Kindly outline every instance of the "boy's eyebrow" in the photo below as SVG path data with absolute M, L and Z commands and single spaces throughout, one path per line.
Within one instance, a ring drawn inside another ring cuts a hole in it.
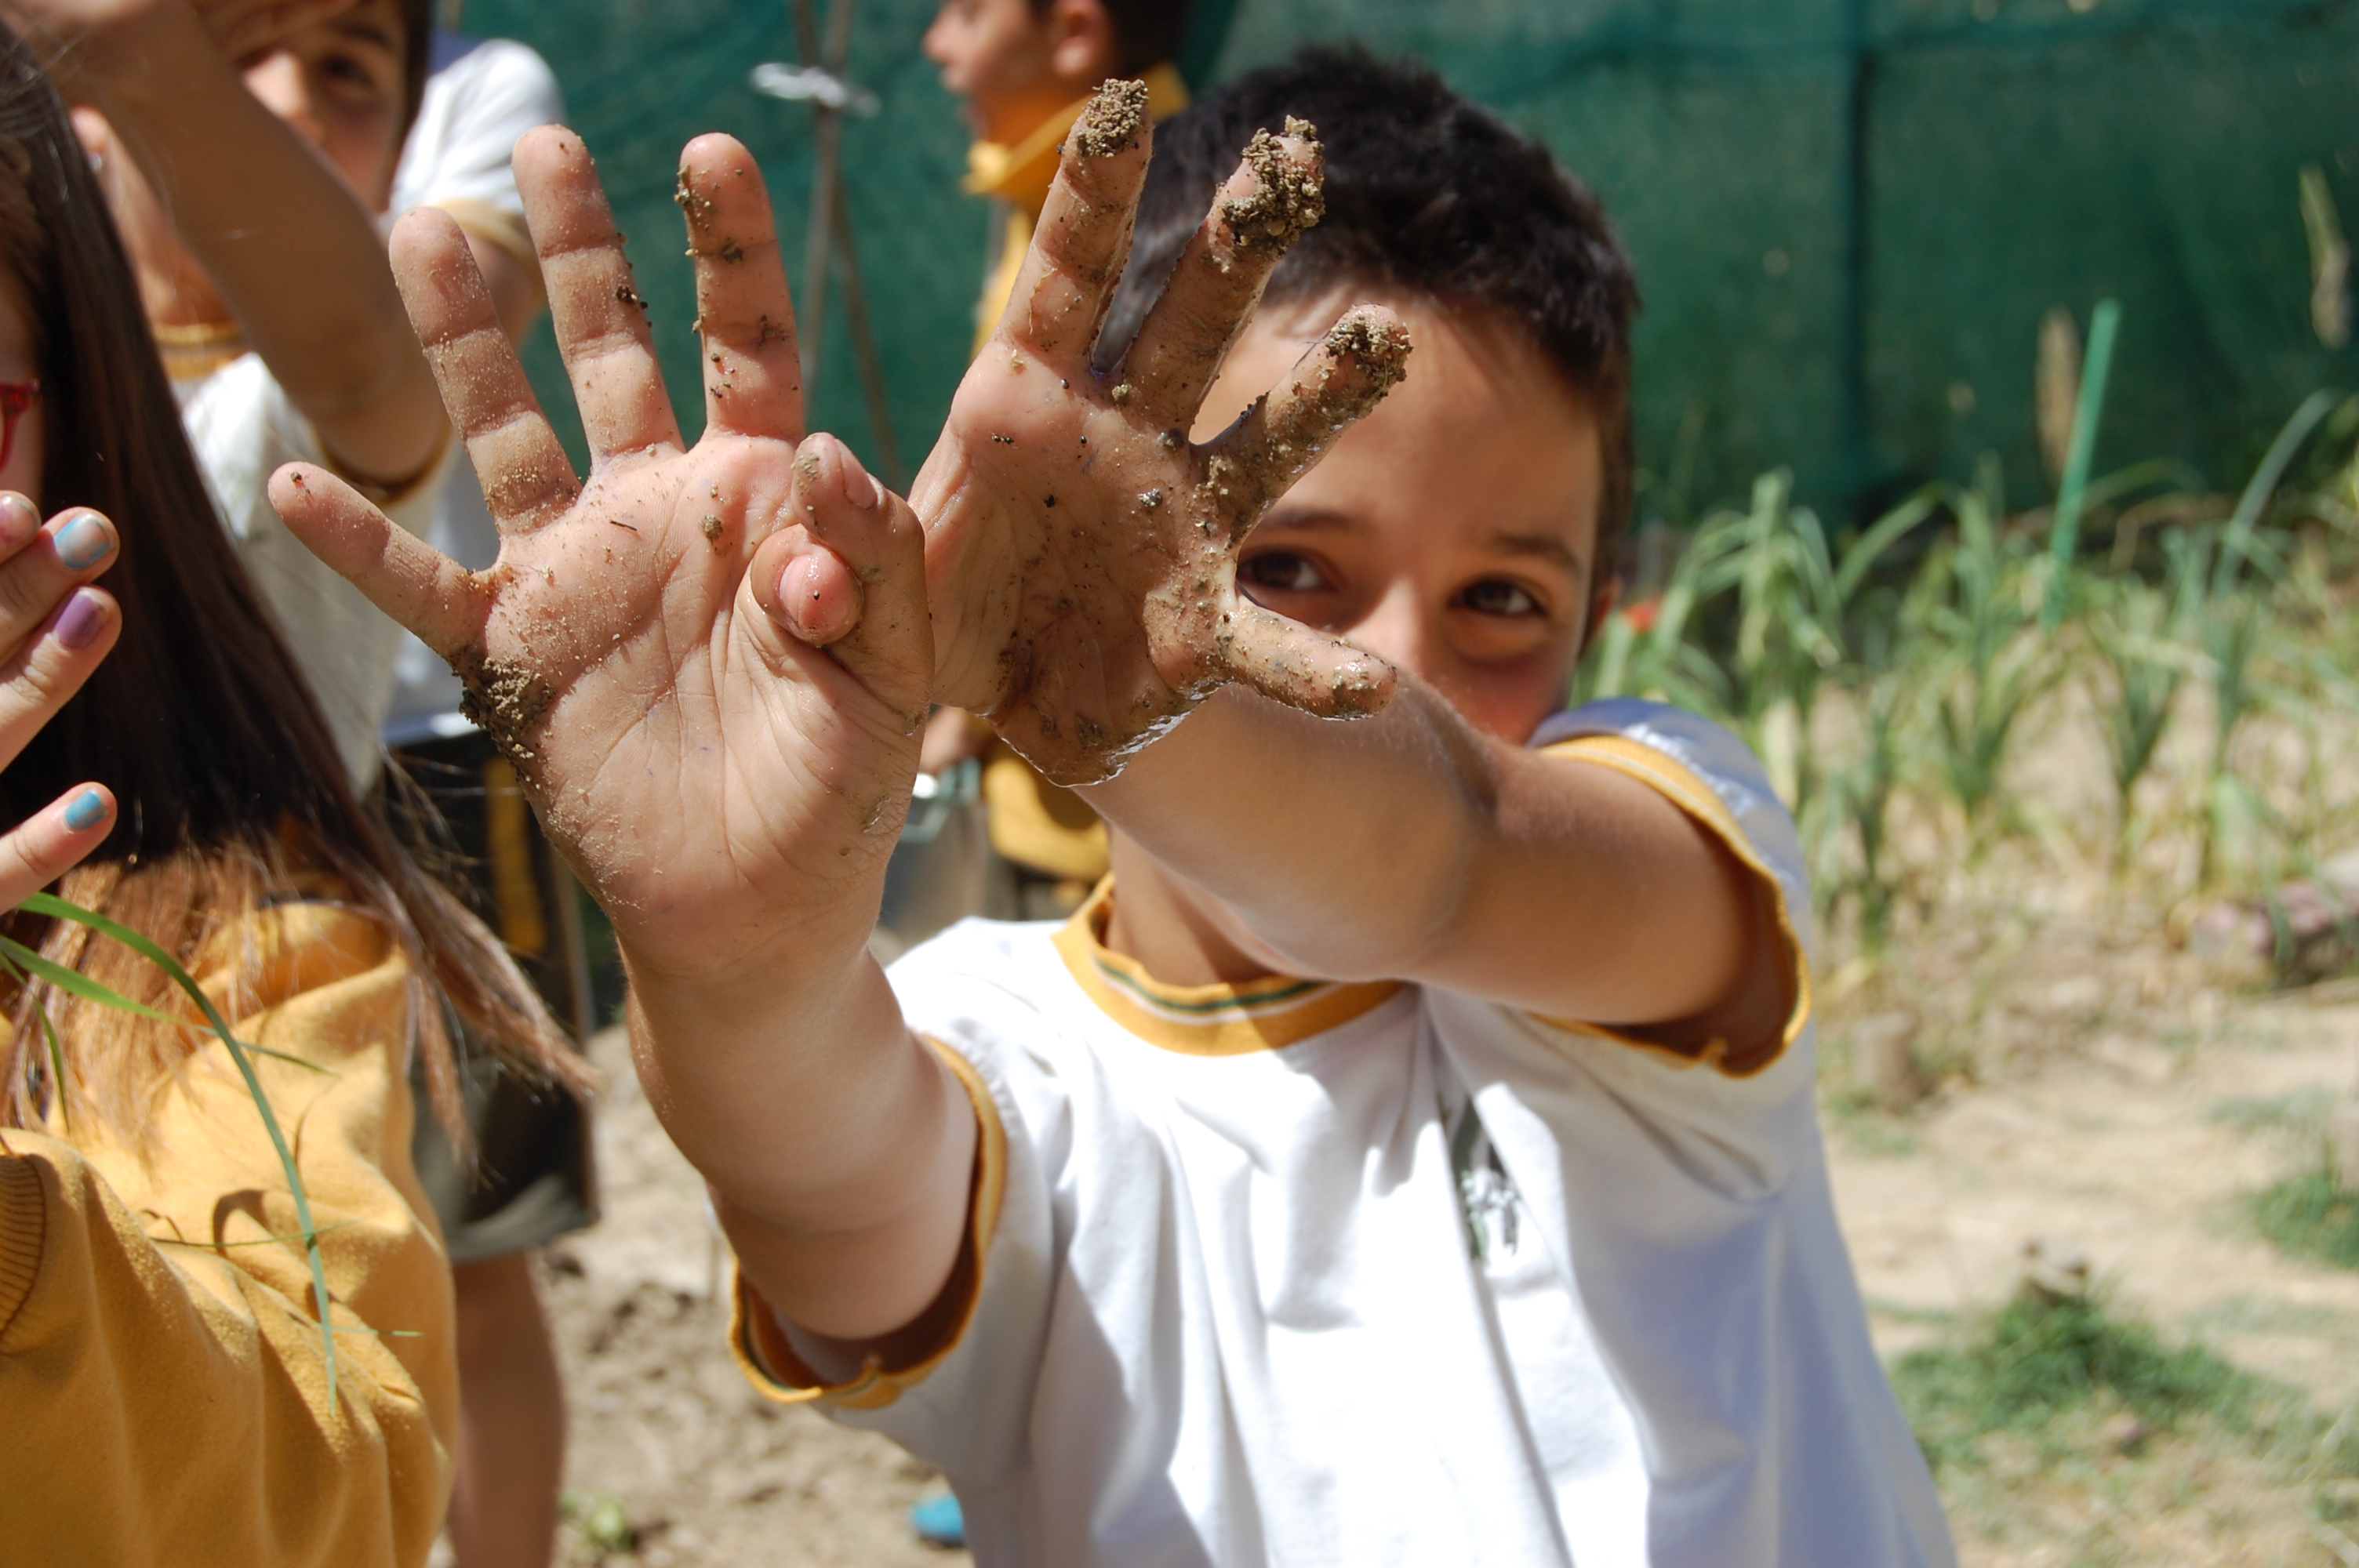
M 1586 566 L 1579 554 L 1558 535 L 1547 532 L 1523 533 L 1502 530 L 1492 534 L 1486 541 L 1487 547 L 1509 555 L 1538 557 L 1557 564 L 1578 579 L 1586 578 Z
M 1298 510 L 1289 508 L 1282 501 L 1262 518 L 1256 528 L 1265 530 L 1324 528 L 1354 531 L 1359 527 L 1356 520 L 1343 513 L 1321 510 Z
M 399 45 L 390 29 L 376 22 L 361 16 L 347 14 L 331 20 L 327 25 L 332 31 L 348 37 L 356 37 L 391 51 L 398 49 Z

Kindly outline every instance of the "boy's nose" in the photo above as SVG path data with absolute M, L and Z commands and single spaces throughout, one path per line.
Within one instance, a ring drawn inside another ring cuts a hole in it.
M 921 50 L 930 62 L 946 70 L 955 63 L 956 53 L 951 36 L 958 20 L 952 14 L 955 7 L 955 0 L 944 5 L 921 38 Z
M 315 146 L 325 147 L 325 134 L 316 111 L 309 75 L 300 58 L 288 49 L 277 49 L 244 69 L 244 79 L 249 91 L 273 114 Z
M 1396 666 L 1431 680 L 1430 661 L 1434 635 L 1413 584 L 1397 583 L 1390 586 L 1364 617 L 1348 630 L 1348 637 L 1355 644 L 1393 663 Z

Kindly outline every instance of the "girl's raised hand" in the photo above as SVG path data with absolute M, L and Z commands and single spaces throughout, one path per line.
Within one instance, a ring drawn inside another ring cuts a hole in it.
M 752 975 L 799 951 L 836 957 L 865 938 L 914 774 L 931 668 L 919 532 L 908 506 L 883 492 L 832 438 L 806 439 L 792 311 L 765 187 L 753 159 L 733 138 L 707 135 L 685 149 L 679 185 L 697 278 L 708 424 L 694 448 L 684 447 L 611 211 L 580 137 L 552 126 L 524 137 L 513 160 L 593 460 L 582 483 L 532 395 L 459 229 L 440 211 L 413 212 L 394 232 L 393 263 L 406 302 L 503 534 L 497 564 L 472 574 L 408 535 L 322 469 L 293 464 L 273 479 L 272 501 L 307 545 L 453 665 L 466 685 L 468 709 L 516 764 L 549 829 L 617 925 L 634 960 L 679 979 Z
M 1256 136 L 1120 365 L 1100 376 L 1092 356 L 1126 261 L 1151 142 L 1143 83 L 1109 82 L 1066 140 L 1060 172 L 998 333 L 961 384 L 947 427 L 912 492 L 927 530 L 940 700 L 979 711 L 1052 780 L 1097 783 L 1223 683 L 1245 681 L 1272 698 L 1330 718 L 1370 714 L 1389 699 L 1394 672 L 1380 660 L 1256 607 L 1236 590 L 1236 548 L 1266 511 L 1338 436 L 1401 378 L 1409 340 L 1392 313 L 1367 306 L 1350 311 L 1285 381 L 1205 446 L 1188 438 L 1211 384 L 1288 246 L 1319 217 L 1321 169 L 1312 127 L 1292 122 L 1284 137 Z
M 79 689 L 113 647 L 120 631 L 120 611 L 112 596 L 90 584 L 115 560 L 118 540 L 111 521 L 87 509 L 71 510 L 43 524 L 35 506 L 21 494 L 0 491 L 0 768 L 9 764 Z M 0 910 L 9 909 L 56 879 L 100 846 L 115 822 L 115 800 L 102 784 L 80 784 L 0 838 Z

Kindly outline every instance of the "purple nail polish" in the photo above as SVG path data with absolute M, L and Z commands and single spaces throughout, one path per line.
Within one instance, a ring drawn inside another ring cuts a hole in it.
M 86 589 L 76 589 L 53 629 L 58 641 L 69 651 L 81 651 L 100 636 L 107 619 L 104 600 L 97 594 Z
M 85 831 L 96 826 L 106 817 L 106 804 L 103 796 L 94 790 L 87 790 L 68 806 L 64 814 L 65 826 L 72 832 Z
M 84 512 L 71 519 L 59 529 L 55 536 L 55 545 L 61 561 L 70 570 L 80 571 L 96 564 L 113 552 L 114 545 L 112 530 L 96 514 Z

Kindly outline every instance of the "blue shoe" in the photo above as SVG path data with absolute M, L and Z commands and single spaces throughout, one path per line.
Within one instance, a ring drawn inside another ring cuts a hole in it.
M 919 1503 L 909 1512 L 910 1522 L 919 1540 L 929 1545 L 940 1548 L 964 1548 L 966 1541 L 962 1507 L 956 1495 L 947 1492 Z

